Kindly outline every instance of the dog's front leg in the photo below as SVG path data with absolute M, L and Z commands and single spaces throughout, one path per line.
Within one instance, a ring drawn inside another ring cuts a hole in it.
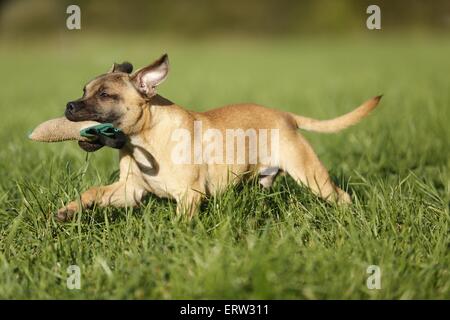
M 72 218 L 75 212 L 90 208 L 94 206 L 104 207 L 109 205 L 117 207 L 123 207 L 128 206 L 132 207 L 138 205 L 145 194 L 145 190 L 141 188 L 129 181 L 119 181 L 110 185 L 91 188 L 82 194 L 79 200 L 72 201 L 62 208 L 58 210 L 56 217 L 57 221 L 66 221 Z
M 177 215 L 187 217 L 189 220 L 193 218 L 196 214 L 198 212 L 199 206 L 201 202 L 202 196 L 199 192 L 195 191 L 190 191 L 183 195 L 181 198 L 177 199 L 177 207 L 176 209 Z

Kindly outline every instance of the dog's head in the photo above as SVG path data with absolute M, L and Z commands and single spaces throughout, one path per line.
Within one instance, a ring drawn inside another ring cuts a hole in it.
M 68 120 L 75 121 L 82 121 L 91 120 L 103 123 L 111 123 L 116 127 L 124 129 L 137 121 L 141 115 L 149 100 L 156 95 L 156 87 L 164 81 L 167 76 L 169 68 L 168 57 L 166 54 L 153 63 L 131 74 L 133 67 L 130 63 L 114 64 L 109 72 L 94 79 L 87 84 L 83 90 L 83 96 L 77 100 L 68 102 L 66 108 L 65 115 Z

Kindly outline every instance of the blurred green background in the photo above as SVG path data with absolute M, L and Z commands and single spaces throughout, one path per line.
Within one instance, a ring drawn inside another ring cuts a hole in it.
M 82 32 L 96 32 L 105 33 L 109 36 L 119 33 L 128 34 L 132 33 L 161 34 L 179 37 L 197 38 L 222 35 L 258 37 L 300 35 L 365 33 L 366 8 L 371 4 L 378 4 L 382 10 L 383 28 L 390 32 L 397 31 L 421 33 L 426 32 L 445 32 L 450 30 L 450 2 L 445 0 L 428 1 L 424 0 L 383 0 L 379 1 L 365 0 L 306 0 L 302 1 L 284 0 L 246 0 L 242 1 L 230 0 L 199 1 L 195 0 L 148 1 L 142 0 L 131 1 L 109 0 L 92 1 L 86 0 L 70 1 L 44 0 L 2 0 L 1 5 L 1 34 L 13 37 L 19 37 L 27 34 L 44 38 L 51 34 L 65 33 L 65 8 L 71 4 L 78 4 L 82 10 Z
M 66 101 L 79 95 L 79 89 L 91 78 L 106 71 L 113 62 L 128 60 L 137 68 L 149 63 L 164 52 L 170 53 L 172 68 L 171 79 L 160 90 L 170 93 L 170 98 L 183 105 L 201 110 L 206 105 L 190 104 L 209 86 L 214 86 L 217 94 L 203 97 L 210 106 L 236 102 L 220 85 L 221 68 L 235 74 L 233 91 L 239 97 L 239 90 L 246 91 L 242 100 L 282 106 L 283 101 L 263 100 L 264 95 L 270 95 L 271 90 L 283 90 L 283 82 L 297 81 L 303 92 L 301 99 L 306 98 L 308 90 L 320 89 L 323 94 L 333 94 L 333 90 L 340 90 L 338 81 L 323 79 L 314 84 L 314 71 L 327 66 L 329 72 L 337 64 L 348 62 L 358 69 L 361 76 L 375 66 L 377 59 L 384 64 L 376 66 L 376 73 L 392 74 L 395 59 L 389 59 L 390 49 L 401 48 L 406 59 L 412 59 L 411 65 L 416 65 L 415 57 L 409 57 L 415 50 L 425 60 L 428 53 L 440 46 L 445 50 L 450 32 L 450 1 L 441 0 L 431 1 L 419 0 L 405 1 L 333 0 L 281 1 L 258 0 L 235 1 L 231 0 L 202 1 L 186 0 L 158 1 L 111 1 L 0 0 L 0 65 L 4 75 L 0 81 L 4 92 L 0 102 L 0 108 L 4 109 L 16 105 L 23 109 L 20 99 L 27 99 L 36 87 L 30 83 L 38 79 L 40 88 L 37 93 L 60 91 L 65 98 L 54 101 L 54 106 L 41 107 L 39 116 L 28 110 L 19 125 L 6 114 L 0 122 L 6 131 L 12 126 L 25 126 L 27 118 L 37 120 L 44 116 L 45 110 L 61 113 Z M 75 3 L 81 7 L 81 30 L 68 30 L 66 26 L 66 7 Z M 367 7 L 376 3 L 381 9 L 381 30 L 366 29 Z M 258 68 L 275 67 L 277 63 L 296 74 L 298 78 L 283 77 L 285 71 L 275 68 L 276 74 L 268 74 Z M 262 81 L 267 88 L 259 87 L 257 96 L 250 94 L 254 81 Z M 62 71 L 63 75 L 53 78 L 51 72 L 42 73 L 41 69 Z M 64 92 L 61 82 L 65 82 L 70 92 Z M 342 76 L 352 76 L 344 70 L 338 70 Z M 366 56 L 355 57 L 358 49 Z M 302 73 L 306 75 L 307 81 L 300 82 Z M 373 71 L 369 77 L 381 79 Z M 19 91 L 22 82 L 28 86 Z M 382 92 L 385 86 L 375 85 Z M 9 90 L 7 86 L 13 86 L 17 90 Z M 183 101 L 175 100 L 181 96 L 185 97 Z M 369 95 L 378 93 L 371 89 Z M 198 83 L 198 76 L 204 80 Z M 190 79 L 197 79 L 194 85 Z

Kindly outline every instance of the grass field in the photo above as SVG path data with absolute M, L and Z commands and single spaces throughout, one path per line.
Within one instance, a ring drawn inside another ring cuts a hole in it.
M 0 82 L 0 139 L 0 298 L 101 298 L 174 299 L 185 298 L 390 299 L 450 298 L 449 210 L 450 192 L 450 42 L 449 38 L 415 39 L 401 36 L 390 38 L 252 40 L 160 41 L 151 38 L 121 39 L 85 38 L 65 35 L 50 41 L 3 42 L 0 57 L 2 76 Z M 53 221 L 51 214 L 65 202 L 74 198 L 89 186 L 109 183 L 118 176 L 117 151 L 103 149 L 89 156 L 73 142 L 46 144 L 27 141 L 27 132 L 40 122 L 62 114 L 66 102 L 80 96 L 84 84 L 93 77 L 106 71 L 114 61 L 130 60 L 137 68 L 148 63 L 167 50 L 170 56 L 172 69 L 169 78 L 159 90 L 162 95 L 187 108 L 203 110 L 234 102 L 253 102 L 318 118 L 331 118 L 351 110 L 371 96 L 385 94 L 379 109 L 357 126 L 335 135 L 305 134 L 337 183 L 352 194 L 354 205 L 346 208 L 326 204 L 287 177 L 280 177 L 271 190 L 262 190 L 252 181 L 205 203 L 199 216 L 188 224 L 175 219 L 175 203 L 151 196 L 141 208 L 122 210 L 107 208 L 84 212 L 75 222 L 61 225 Z M 78 265 L 81 270 L 81 290 L 68 290 L 66 285 L 68 265 Z M 381 269 L 381 290 L 369 290 L 366 285 L 368 265 L 378 265 Z

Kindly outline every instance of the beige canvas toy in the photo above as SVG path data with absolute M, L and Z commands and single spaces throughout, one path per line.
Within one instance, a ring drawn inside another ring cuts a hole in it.
M 63 117 L 46 121 L 37 126 L 29 135 L 30 140 L 45 142 L 57 142 L 71 140 L 78 140 L 79 146 L 86 151 L 91 152 L 95 151 L 106 145 L 107 146 L 118 149 L 122 148 L 126 142 L 126 137 L 121 130 L 114 128 L 112 124 L 108 123 L 101 123 L 94 121 L 87 121 L 73 122 Z
M 87 141 L 91 140 L 90 138 L 81 135 L 80 131 L 99 124 L 98 122 L 92 121 L 87 121 L 75 122 L 67 120 L 64 116 L 60 118 L 52 119 L 44 122 L 37 126 L 29 135 L 29 137 L 31 140 L 43 142 L 57 142 L 70 140 Z

